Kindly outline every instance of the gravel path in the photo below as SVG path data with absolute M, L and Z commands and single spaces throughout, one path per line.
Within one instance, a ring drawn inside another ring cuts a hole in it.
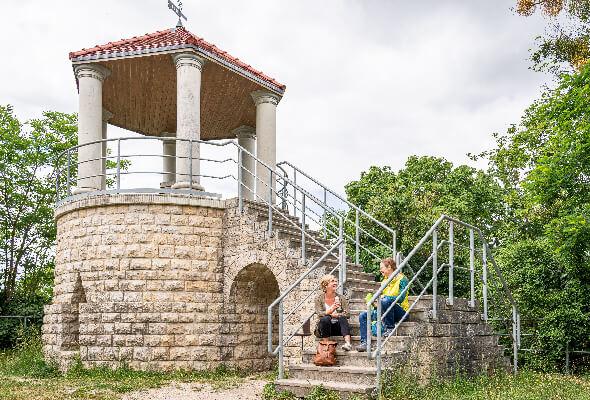
M 147 399 L 152 400 L 231 400 L 235 399 L 246 400 L 257 400 L 261 399 L 262 390 L 267 381 L 263 380 L 249 380 L 237 386 L 226 389 L 216 389 L 207 384 L 191 383 L 175 383 L 168 386 L 155 389 L 151 389 L 133 392 L 123 396 L 122 400 L 143 400 Z

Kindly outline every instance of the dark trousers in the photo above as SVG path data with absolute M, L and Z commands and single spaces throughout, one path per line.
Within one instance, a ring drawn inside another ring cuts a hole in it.
M 338 323 L 332 323 L 332 318 L 328 315 L 321 318 L 318 323 L 319 327 L 320 337 L 324 338 L 332 336 L 345 336 L 350 335 L 350 329 L 349 324 L 346 318 L 342 316 L 338 318 Z

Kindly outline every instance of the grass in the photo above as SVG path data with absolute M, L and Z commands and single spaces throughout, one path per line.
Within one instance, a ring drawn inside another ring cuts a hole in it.
M 269 380 L 262 394 L 263 400 L 293 400 L 293 396 L 286 392 L 277 392 L 273 384 L 275 373 L 253 376 L 241 371 L 221 367 L 211 371 L 177 371 L 166 373 L 150 371 L 135 371 L 124 365 L 117 369 L 101 368 L 86 369 L 79 361 L 65 374 L 60 373 L 55 365 L 49 364 L 43 359 L 39 334 L 26 335 L 13 350 L 0 351 L 0 399 L 13 400 L 85 399 L 100 400 L 114 400 L 131 391 L 161 387 L 175 382 L 209 384 L 218 389 L 234 387 L 252 378 Z M 524 370 L 517 375 L 503 374 L 473 378 L 458 377 L 452 380 L 434 381 L 425 386 L 419 386 L 412 377 L 401 374 L 385 375 L 384 394 L 387 399 L 424 400 L 446 399 L 451 400 L 505 400 L 590 400 L 590 376 L 570 376 L 553 373 L 542 373 Z M 336 400 L 339 396 L 318 386 L 307 396 L 306 400 Z
M 267 377 L 249 375 L 245 372 L 223 367 L 207 371 L 183 371 L 179 370 L 167 373 L 151 371 L 135 371 L 124 365 L 116 369 L 104 368 L 84 368 L 79 361 L 66 373 L 60 373 L 56 366 L 46 362 L 43 358 L 41 341 L 38 334 L 25 335 L 15 349 L 0 351 L 0 399 L 13 400 L 85 399 L 102 400 L 111 400 L 120 399 L 122 394 L 137 390 L 155 388 L 178 382 L 209 384 L 215 389 L 222 389 L 234 387 L 251 378 L 263 379 Z

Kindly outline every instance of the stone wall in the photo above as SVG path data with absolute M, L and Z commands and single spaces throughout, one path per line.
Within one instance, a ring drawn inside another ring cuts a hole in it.
M 267 309 L 269 304 L 309 266 L 300 262 L 299 252 L 289 247 L 288 241 L 267 236 L 265 224 L 256 212 L 238 212 L 236 200 L 220 200 L 160 194 L 154 195 L 121 194 L 77 197 L 56 208 L 57 242 L 54 294 L 51 305 L 46 306 L 43 330 L 44 352 L 66 368 L 72 358 L 78 356 L 86 366 L 129 364 L 133 368 L 166 370 L 178 368 L 189 369 L 212 368 L 221 364 L 257 370 L 269 369 L 275 360 L 267 350 Z M 315 276 L 303 284 L 304 291 L 289 300 L 287 308 L 315 287 Z M 287 321 L 286 332 L 300 324 L 300 314 L 296 313 Z M 297 341 L 292 341 L 289 354 L 297 349 Z M 275 313 L 274 342 L 276 346 L 277 317 Z

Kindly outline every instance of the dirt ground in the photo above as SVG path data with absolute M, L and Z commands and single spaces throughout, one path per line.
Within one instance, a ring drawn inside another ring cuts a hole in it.
M 122 400 L 225 400 L 231 400 L 235 399 L 244 400 L 256 400 L 261 399 L 262 390 L 267 381 L 261 380 L 249 380 L 234 387 L 228 388 L 215 388 L 208 384 L 188 383 L 176 383 L 162 388 L 143 390 L 129 393 L 122 397 Z

